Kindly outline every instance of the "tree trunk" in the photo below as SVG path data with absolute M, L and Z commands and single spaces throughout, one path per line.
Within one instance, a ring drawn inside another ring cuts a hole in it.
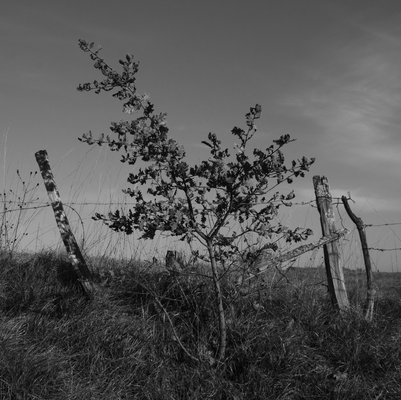
M 215 257 L 213 245 L 211 242 L 207 242 L 207 246 L 210 259 L 213 279 L 215 289 L 216 301 L 216 306 L 218 314 L 219 328 L 219 346 L 216 359 L 220 361 L 224 359 L 226 347 L 227 334 L 227 330 L 224 310 L 223 303 L 223 299 L 219 280 L 219 276 Z

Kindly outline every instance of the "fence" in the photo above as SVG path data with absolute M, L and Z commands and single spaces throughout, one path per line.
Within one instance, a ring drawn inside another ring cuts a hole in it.
M 16 171 L 21 183 L 19 193 L 16 189 L 0 195 L 0 248 L 20 248 L 35 251 L 43 246 L 48 247 L 57 246 L 61 239 L 54 229 L 54 219 L 49 212 L 51 204 L 43 198 L 43 185 L 36 173 L 31 173 L 26 181 Z M 119 257 L 119 251 L 128 256 L 134 252 L 136 257 L 147 257 L 151 259 L 154 255 L 161 257 L 160 253 L 151 254 L 157 249 L 163 249 L 162 253 L 175 244 L 160 238 L 153 244 L 149 242 L 139 242 L 134 238 L 127 238 L 122 235 L 115 234 L 99 223 L 94 223 L 90 217 L 91 211 L 100 208 L 128 208 L 131 204 L 125 199 L 120 199 L 118 204 L 111 205 L 110 203 L 98 201 L 63 201 L 80 245 L 86 253 L 92 250 L 96 253 L 106 253 L 111 256 Z M 368 248 L 371 252 L 372 269 L 398 272 L 398 253 L 401 240 L 397 230 L 400 223 L 389 223 L 385 221 L 381 223 L 364 223 L 367 232 Z M 334 199 L 336 210 L 336 222 L 339 227 L 348 227 L 351 233 L 342 241 L 341 256 L 345 267 L 355 269 L 363 267 L 362 256 L 356 233 L 357 229 L 349 221 L 340 198 Z M 311 219 L 315 235 L 319 236 L 319 228 L 316 221 L 318 214 L 315 209 L 316 200 L 295 204 L 296 213 L 314 215 Z M 308 266 L 315 266 L 320 263 L 319 256 L 319 248 L 315 248 L 311 256 L 305 260 L 305 256 L 300 258 Z M 380 229 L 380 236 L 374 241 L 373 231 Z M 388 229 L 387 235 L 382 233 L 384 229 Z M 390 245 L 386 245 L 390 240 L 394 242 Z M 310 222 L 305 220 L 305 226 Z

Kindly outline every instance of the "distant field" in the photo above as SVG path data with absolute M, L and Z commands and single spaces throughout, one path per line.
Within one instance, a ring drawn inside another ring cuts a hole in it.
M 401 299 L 401 273 L 393 272 L 373 272 L 375 290 L 378 297 L 383 298 L 389 297 Z M 317 268 L 290 268 L 286 273 L 286 275 L 290 281 L 297 281 L 306 282 L 309 284 L 326 284 L 326 274 L 324 266 Z M 361 295 L 366 292 L 366 275 L 365 271 L 360 269 L 356 270 L 345 268 L 344 271 L 345 282 L 347 287 L 347 290 L 352 292 L 357 291 Z

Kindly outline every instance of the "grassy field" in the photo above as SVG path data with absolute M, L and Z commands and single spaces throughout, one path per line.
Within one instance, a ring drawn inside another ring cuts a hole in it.
M 71 283 L 73 275 L 62 256 L 49 252 L 36 254 L 2 254 L 0 260 L 0 397 L 5 400 L 34 399 L 161 399 L 224 399 L 228 400 L 277 399 L 401 399 L 401 275 L 386 273 L 376 274 L 377 299 L 373 322 L 364 321 L 361 310 L 365 297 L 363 272 L 346 270 L 346 281 L 352 308 L 347 314 L 339 315 L 333 312 L 326 296 L 325 275 L 322 269 L 290 269 L 285 276 L 272 273 L 265 283 L 261 281 L 247 295 L 241 296 L 229 280 L 221 281 L 225 296 L 228 328 L 228 348 L 224 362 L 216 362 L 214 358 L 218 339 L 212 282 L 197 274 L 194 266 L 190 276 L 172 276 L 161 269 L 141 263 L 94 259 L 90 263 L 99 287 L 89 300 Z

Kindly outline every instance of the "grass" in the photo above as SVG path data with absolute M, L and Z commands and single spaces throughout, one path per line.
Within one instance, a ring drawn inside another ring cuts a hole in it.
M 315 269 L 305 270 L 291 269 L 286 278 L 276 277 L 266 285 L 260 284 L 255 292 L 244 296 L 238 296 L 229 280 L 223 281 L 228 321 L 228 347 L 225 362 L 218 363 L 214 360 L 218 335 L 213 304 L 213 288 L 211 282 L 195 275 L 189 278 L 172 276 L 155 267 L 145 268 L 141 262 L 92 261 L 99 288 L 90 299 L 84 298 L 73 282 L 74 276 L 63 257 L 53 252 L 43 252 L 36 254 L 3 253 L 0 262 L 0 399 L 20 399 L 234 399 L 401 399 L 401 300 L 395 279 L 400 279 L 396 274 L 381 274 L 376 277 L 379 294 L 373 322 L 369 323 L 362 318 L 360 307 L 364 300 L 361 274 L 345 271 L 353 308 L 344 316 L 333 313 L 327 301 L 322 272 Z

